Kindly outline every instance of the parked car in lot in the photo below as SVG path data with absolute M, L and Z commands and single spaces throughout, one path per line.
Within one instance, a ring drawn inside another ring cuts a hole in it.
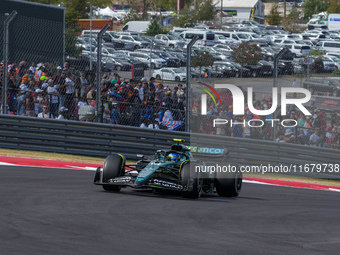
M 186 40 L 181 37 L 177 37 L 170 35 L 158 34 L 160 35 L 156 35 L 155 38 L 160 40 L 166 44 L 166 46 L 174 48 L 175 47 L 182 48 L 187 44 Z
M 152 53 L 156 55 L 160 58 L 166 61 L 168 67 L 178 67 L 182 64 L 180 64 L 180 59 L 175 56 L 176 55 L 171 55 L 168 53 L 164 51 L 158 50 L 152 50 Z M 140 50 L 149 54 L 150 54 L 151 50 L 150 50 L 144 49 L 146 50 Z
M 340 96 L 340 78 L 338 77 L 325 78 L 323 77 L 313 77 L 307 82 L 303 83 L 303 87 L 307 89 L 312 93 L 310 94 L 315 94 L 320 93 L 325 94 L 336 97 Z
M 125 43 L 132 43 L 134 44 L 134 48 L 135 50 L 141 48 L 146 48 L 150 46 L 151 44 L 151 43 L 145 40 L 139 36 L 131 35 L 121 35 L 118 39 Z
M 150 67 L 153 69 L 158 68 L 166 67 L 167 66 L 167 62 L 158 56 L 152 53 L 139 52 L 135 51 L 134 52 L 130 52 L 127 54 L 131 57 L 134 57 L 138 59 L 141 62 L 145 63 Z
M 178 82 L 182 81 L 186 81 L 186 72 L 184 68 L 162 68 L 158 70 L 156 70 L 154 71 L 152 76 L 156 78 L 158 80 L 172 80 Z
M 214 64 L 214 66 L 218 68 L 218 70 L 222 73 L 223 77 L 228 77 L 228 78 L 232 77 L 236 77 L 236 75 L 238 72 L 237 67 L 236 69 L 233 65 L 228 62 L 215 61 Z
M 274 74 L 273 73 L 273 64 L 270 62 L 264 61 L 260 61 L 256 64 L 248 64 L 244 66 L 249 69 L 252 77 L 256 77 L 260 76 L 261 77 Z
M 122 59 L 115 59 L 111 57 L 106 57 L 102 58 L 102 60 L 103 64 L 104 63 L 106 68 L 109 69 L 109 68 L 111 69 L 110 71 L 116 70 L 119 71 L 127 71 L 131 70 L 132 66 L 133 65 L 126 61 L 122 61 Z
M 283 60 L 278 62 L 278 74 L 283 75 L 290 75 L 294 73 L 294 66 L 292 62 L 290 61 L 285 61 Z
M 332 72 L 336 70 L 335 63 L 333 61 L 326 57 L 322 57 L 314 60 L 314 71 L 319 73 L 326 72 Z
M 286 44 L 288 45 L 283 45 L 284 47 L 289 49 L 292 53 L 294 57 L 298 56 L 302 56 L 306 55 L 310 52 L 311 48 L 309 45 L 290 44 Z

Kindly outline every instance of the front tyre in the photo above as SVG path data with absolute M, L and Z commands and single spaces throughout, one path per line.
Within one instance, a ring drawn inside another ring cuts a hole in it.
M 103 183 L 107 182 L 111 179 L 121 176 L 125 174 L 125 158 L 121 155 L 116 155 L 111 155 L 107 157 L 104 163 L 103 170 L 102 181 Z M 108 184 L 103 184 L 102 186 L 104 190 L 109 191 L 114 191 L 116 192 L 120 191 L 121 187 L 119 186 L 112 185 Z
M 239 195 L 242 187 L 242 171 L 241 173 L 239 169 L 235 172 L 230 172 L 226 173 L 222 172 L 216 172 L 215 180 L 215 184 L 216 190 L 219 196 L 226 197 L 235 197 Z
M 184 189 L 188 190 L 183 192 L 183 197 L 187 198 L 196 199 L 200 197 L 202 192 L 202 181 L 199 177 L 199 173 L 195 172 L 195 164 L 193 164 L 187 163 L 181 167 L 180 172 L 181 183 Z

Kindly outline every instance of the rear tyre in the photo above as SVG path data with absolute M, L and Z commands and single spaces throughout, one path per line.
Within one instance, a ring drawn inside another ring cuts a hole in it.
M 122 69 L 122 67 L 120 66 L 116 66 L 116 70 L 119 71 L 123 70 Z
M 175 77 L 175 81 L 178 82 L 180 81 L 180 77 Z
M 125 159 L 123 156 L 117 155 L 111 155 L 106 158 L 106 159 L 104 163 L 103 170 L 102 181 L 105 182 L 111 179 L 124 175 L 125 169 Z M 104 190 L 109 191 L 113 191 L 117 192 L 120 191 L 121 187 L 119 186 L 111 185 L 107 185 L 103 184 L 102 186 Z
M 151 63 L 151 69 L 156 69 L 156 65 L 153 63 Z
M 156 79 L 159 80 L 161 80 L 161 76 L 160 75 L 156 75 Z
M 187 198 L 196 199 L 200 197 L 202 192 L 202 182 L 200 178 L 199 177 L 199 173 L 194 172 L 195 166 L 196 165 L 190 165 L 192 164 L 188 163 L 184 165 L 183 165 L 180 170 L 181 183 L 184 189 L 188 189 L 188 191 L 184 191 L 183 196 L 183 197 Z
M 255 78 L 257 75 L 256 71 L 252 71 L 251 76 Z
M 226 173 L 220 172 L 216 172 L 215 180 L 215 184 L 216 190 L 219 196 L 228 197 L 235 197 L 239 195 L 242 187 L 242 172 L 239 171 L 239 168 L 235 173 L 231 172 Z

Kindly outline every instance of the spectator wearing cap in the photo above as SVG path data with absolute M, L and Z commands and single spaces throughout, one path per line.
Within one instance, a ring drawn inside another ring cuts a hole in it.
M 65 94 L 66 92 L 66 96 L 65 100 L 64 105 L 68 110 L 67 114 L 73 114 L 73 110 L 75 107 L 75 102 L 73 102 L 75 94 L 75 84 L 73 79 L 72 74 L 69 70 L 66 74 L 65 83 L 66 89 Z
M 18 96 L 17 97 L 18 104 L 17 109 L 17 114 L 20 115 L 26 115 L 25 103 L 26 99 L 26 93 L 28 90 L 28 89 L 25 84 L 22 84 L 20 87 L 20 91 Z
M 53 81 L 54 80 L 50 79 L 48 81 L 48 86 L 46 89 L 46 91 L 48 95 L 48 99 L 50 103 L 50 110 L 51 114 L 55 117 L 58 115 L 58 111 L 59 93 L 57 89 L 57 85 L 55 86 L 54 87 Z
M 159 99 L 162 103 L 164 99 L 164 92 L 165 94 L 164 85 L 162 83 L 158 83 L 157 86 L 156 91 L 155 91 L 158 96 L 158 101 Z
M 168 109 L 164 112 L 163 120 L 162 118 L 163 123 L 170 122 L 168 121 L 173 121 L 173 116 L 171 111 L 170 108 L 166 108 Z
M 67 116 L 68 108 L 67 108 L 63 106 L 62 106 L 59 111 L 59 117 L 58 115 L 57 119 L 62 120 L 67 119 Z
M 40 118 L 52 118 L 52 114 L 49 113 L 49 109 L 48 105 L 44 104 L 46 105 L 43 105 L 42 110 L 43 108 L 43 111 L 39 113 L 37 117 Z
M 44 70 L 44 65 L 43 63 L 39 63 L 38 65 L 37 63 L 37 66 L 34 77 L 36 82 L 36 84 L 38 84 L 40 80 L 41 75 L 42 77 L 43 68 Z
M 112 101 L 111 106 L 110 116 L 111 118 L 111 124 L 120 124 L 120 119 L 121 119 L 119 111 L 119 107 L 117 106 L 119 106 L 117 102 Z M 109 108 L 110 110 L 110 106 L 109 104 Z
M 43 110 L 43 104 L 44 106 L 47 102 L 46 98 L 42 95 L 43 90 L 42 90 L 38 88 L 34 91 L 36 92 L 33 94 L 35 102 L 35 112 L 37 116 L 40 112 L 44 111 Z

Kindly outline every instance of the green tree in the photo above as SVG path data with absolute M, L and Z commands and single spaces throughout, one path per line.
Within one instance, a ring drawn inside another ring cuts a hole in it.
M 313 14 L 315 14 L 326 11 L 329 7 L 329 3 L 324 1 L 316 0 L 305 0 L 304 5 L 303 3 L 302 7 L 304 11 L 304 16 L 308 18 L 311 18 Z
M 340 13 L 340 2 L 337 0 L 330 0 L 330 5 L 327 11 L 329 13 Z
M 195 14 L 193 10 L 192 10 L 187 7 L 184 7 L 180 12 L 179 16 L 171 22 L 175 25 L 173 26 L 180 27 L 193 26 L 194 26 L 195 22 L 196 22 L 195 18 Z M 190 25 L 188 24 L 192 24 Z
M 287 18 L 283 23 L 285 30 L 294 33 L 298 33 L 303 31 L 303 27 L 302 29 L 299 25 L 300 20 L 299 17 L 301 13 L 299 10 L 295 9 L 293 9 L 289 14 L 287 17 Z
M 276 2 L 271 9 L 270 13 L 271 14 L 267 15 L 266 20 L 269 25 L 280 25 L 282 21 L 282 17 L 281 17 L 279 12 L 278 9 L 278 5 Z
M 167 31 L 163 29 L 162 28 L 158 23 L 158 20 L 157 19 L 153 19 L 150 24 L 146 32 L 146 35 L 153 36 L 159 34 L 165 34 L 169 31 Z
M 195 20 L 198 21 L 208 21 L 213 20 L 216 13 L 215 12 L 215 5 L 213 0 L 205 0 L 201 1 L 196 1 L 197 5 L 195 8 Z
M 254 65 L 258 63 L 258 61 L 262 59 L 263 55 L 261 51 L 261 48 L 255 44 L 252 44 L 246 41 L 244 41 L 240 43 L 238 47 L 234 48 L 232 52 L 231 51 L 231 56 L 234 60 L 235 62 L 241 64 L 239 65 L 244 66 L 246 64 L 250 64 Z M 242 69 L 241 71 L 241 78 L 242 76 Z
M 201 70 L 204 65 L 204 67 L 211 66 L 212 66 L 214 62 L 214 58 L 209 52 L 205 51 L 198 53 L 193 59 L 191 63 L 191 66 L 195 67 L 199 67 L 200 69 L 200 73 L 201 75 Z

